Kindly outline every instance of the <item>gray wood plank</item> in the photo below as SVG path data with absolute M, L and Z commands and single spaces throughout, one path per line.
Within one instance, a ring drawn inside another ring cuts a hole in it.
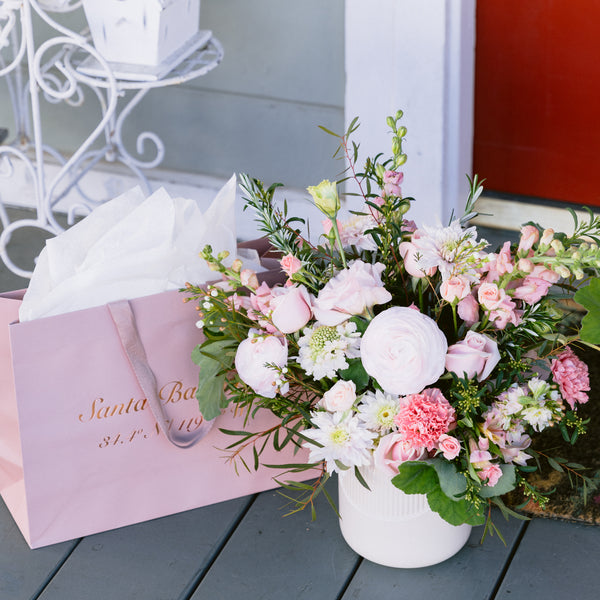
M 107 600 L 173 600 L 185 597 L 196 580 L 210 564 L 214 554 L 252 501 L 252 497 L 245 497 L 84 538 L 63 567 L 40 596 L 40 600 Z
M 40 590 L 68 556 L 77 542 L 67 542 L 34 550 L 30 549 L 19 531 L 3 501 L 0 498 L 0 600 L 28 600 L 35 597 Z
M 600 596 L 600 528 L 592 525 L 582 525 L 544 519 L 535 519 L 529 525 L 516 554 L 497 594 L 496 599 L 527 600 L 546 600 L 568 598 L 580 600 L 597 600 Z
M 340 534 L 337 517 L 322 497 L 317 504 L 317 519 L 312 523 L 309 510 L 284 517 L 284 499 L 274 491 L 261 494 L 229 541 L 190 600 L 230 600 L 234 598 L 275 600 L 331 600 L 336 598 L 355 568 L 359 558 L 345 543 Z
M 498 513 L 494 519 L 506 542 L 506 547 L 498 537 L 487 537 L 481 545 L 482 527 L 474 528 L 466 546 L 455 556 L 440 564 L 417 569 L 396 569 L 380 566 L 364 559 L 343 596 L 343 600 L 389 600 L 430 600 L 436 598 L 468 600 L 484 600 L 489 598 L 518 539 L 519 532 L 524 525 L 522 521 L 514 520 L 507 522 Z

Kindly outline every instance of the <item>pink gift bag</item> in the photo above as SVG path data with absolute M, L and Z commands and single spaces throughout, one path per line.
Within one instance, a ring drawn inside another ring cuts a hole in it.
M 147 520 L 276 487 L 277 470 L 262 467 L 253 472 L 227 464 L 224 448 L 235 440 L 218 429 L 260 431 L 275 423 L 275 418 L 265 411 L 244 426 L 243 416 L 226 411 L 215 423 L 203 421 L 194 396 L 199 374 L 189 355 L 192 348 L 201 341 L 201 333 L 194 325 L 197 318 L 193 303 L 184 303 L 182 294 L 173 291 L 19 324 L 18 309 L 23 292 L 0 294 L 0 493 L 31 548 L 35 548 Z M 267 449 L 260 459 L 266 463 L 304 462 L 306 453 L 293 454 L 291 443 L 283 453 Z M 245 462 L 253 465 L 251 448 Z M 311 474 L 297 474 L 296 479 L 307 479 Z

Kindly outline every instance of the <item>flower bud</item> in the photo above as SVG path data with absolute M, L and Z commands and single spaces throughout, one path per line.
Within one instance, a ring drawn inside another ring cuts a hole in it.
M 563 245 L 561 241 L 557 239 L 553 239 L 550 245 L 551 245 L 552 249 L 558 254 L 562 253 L 565 250 Z
M 539 242 L 540 247 L 542 247 L 545 249 L 550 246 L 554 236 L 554 231 L 552 228 L 548 228 L 543 231 L 543 232 Z
M 562 265 L 556 265 L 553 270 L 562 278 L 569 278 L 571 274 L 569 270 L 566 266 Z
M 534 268 L 534 264 L 531 260 L 523 258 L 522 258 L 518 260 L 517 266 L 518 270 L 525 273 L 530 273 L 532 272 Z
M 241 271 L 242 265 L 242 261 L 239 259 L 235 259 L 232 264 L 232 267 L 231 267 L 234 272 L 238 273 Z
M 340 202 L 335 182 L 331 182 L 328 180 L 324 180 L 317 186 L 311 186 L 306 189 L 311 195 L 315 204 L 320 211 L 333 220 L 340 208 Z

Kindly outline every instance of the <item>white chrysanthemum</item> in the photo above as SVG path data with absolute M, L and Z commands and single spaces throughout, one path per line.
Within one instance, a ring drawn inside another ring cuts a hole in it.
M 329 473 L 338 472 L 357 466 L 365 466 L 370 464 L 372 459 L 373 440 L 376 434 L 364 427 L 356 416 L 349 411 L 332 413 L 323 411 L 311 413 L 311 421 L 315 428 L 302 431 L 303 435 L 315 441 L 319 446 L 306 442 L 302 445 L 310 450 L 309 461 L 314 462 L 326 461 L 326 468 Z
M 392 429 L 394 425 L 394 418 L 399 409 L 399 398 L 393 395 L 387 394 L 377 390 L 375 394 L 368 392 L 363 395 L 361 399 L 361 403 L 358 408 L 358 418 L 364 423 L 366 427 L 374 431 L 384 434 L 389 433 Z
M 459 220 L 455 220 L 447 227 L 438 226 L 438 227 L 425 226 L 418 228 L 417 235 L 413 236 L 412 241 L 419 254 L 419 266 L 424 270 L 435 267 L 439 269 L 443 280 L 458 275 L 463 275 L 476 281 L 478 278 L 476 270 L 480 265 L 479 253 L 487 244 L 484 239 L 477 243 L 477 232 L 474 226 L 463 230 Z
M 552 410 L 544 405 L 540 404 L 541 405 L 527 407 L 522 411 L 521 416 L 535 431 L 540 432 L 544 429 L 552 424 L 553 420 L 553 414 Z
M 332 326 L 316 325 L 303 331 L 303 335 L 299 340 L 299 363 L 308 375 L 312 375 L 317 380 L 327 377 L 334 378 L 338 370 L 347 368 L 349 366 L 346 358 L 359 358 L 360 335 L 356 330 L 356 325 L 351 322 L 346 322 L 340 325 Z

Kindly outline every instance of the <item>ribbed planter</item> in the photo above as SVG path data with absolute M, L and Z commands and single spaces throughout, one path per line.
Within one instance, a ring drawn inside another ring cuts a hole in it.
M 444 561 L 458 552 L 468 540 L 471 530 L 469 525 L 452 526 L 431 510 L 424 495 L 408 495 L 392 485 L 390 475 L 386 472 L 372 467 L 360 470 L 372 491 L 365 489 L 351 471 L 339 475 L 339 500 L 340 526 L 343 537 L 351 548 L 366 559 L 385 566 L 401 568 L 412 568 L 428 566 Z

